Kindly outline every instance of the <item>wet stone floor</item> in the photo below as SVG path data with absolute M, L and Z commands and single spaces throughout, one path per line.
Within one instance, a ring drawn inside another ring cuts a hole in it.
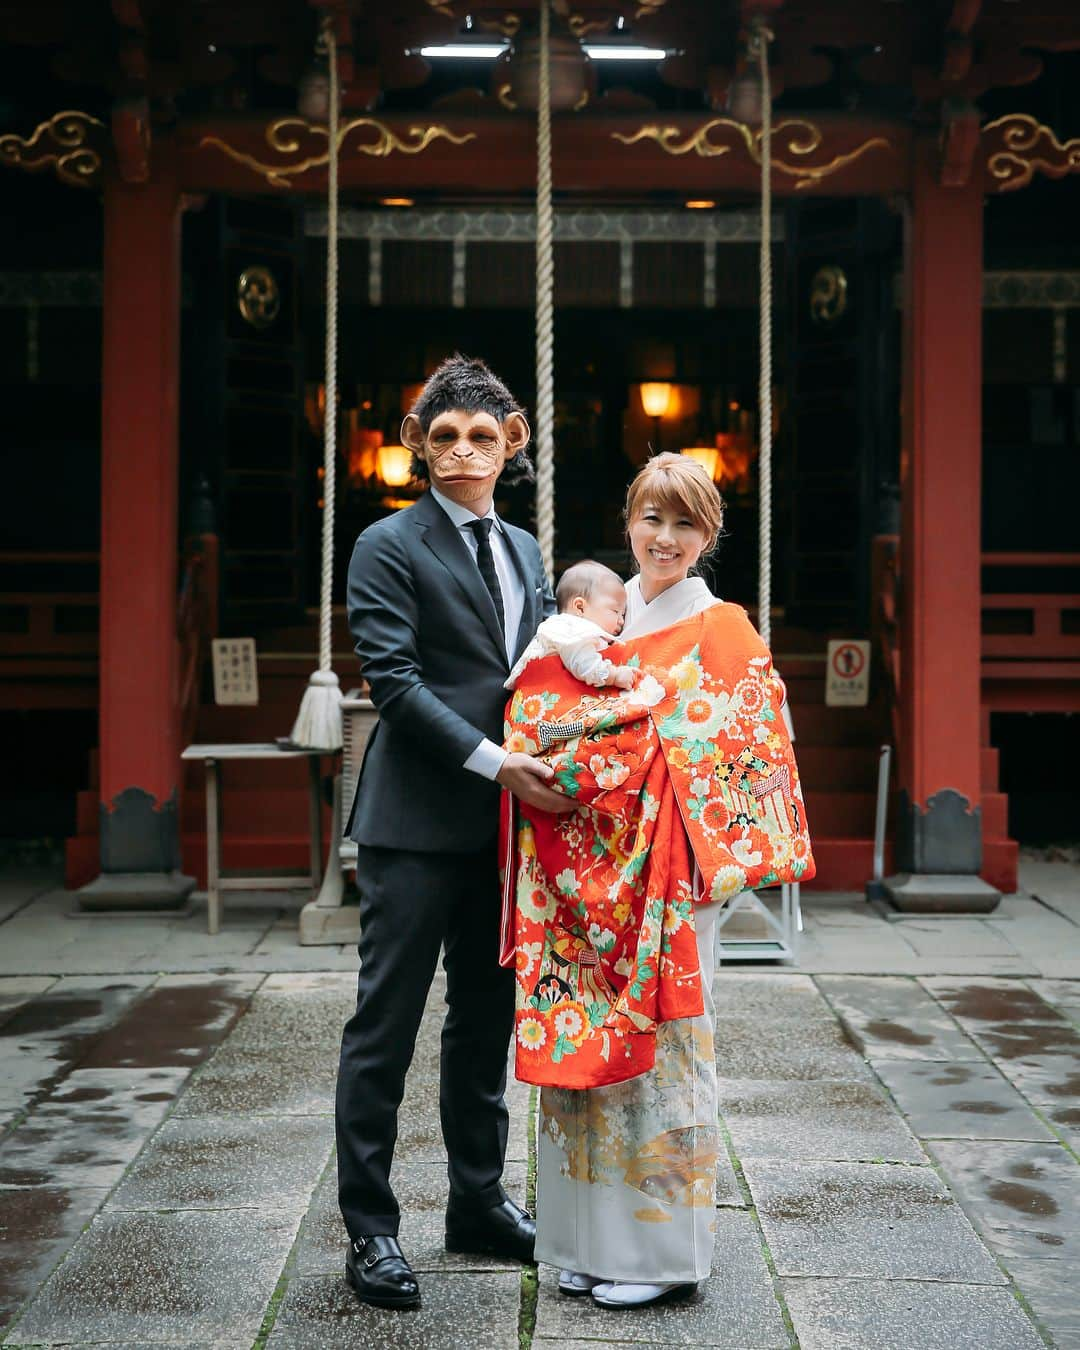
M 283 1350 L 394 1346 L 556 1350 L 583 1346 L 696 1345 L 742 1350 L 977 1350 L 1080 1345 L 1080 981 L 971 975 L 824 975 L 723 968 L 716 981 L 721 1114 L 727 1154 L 718 1173 L 715 1274 L 690 1300 L 623 1315 L 558 1295 L 554 1270 L 446 1254 L 441 1243 L 446 1184 L 437 1105 L 441 988 L 433 989 L 402 1111 L 396 1179 L 405 1214 L 400 1238 L 422 1281 L 422 1309 L 393 1315 L 358 1306 L 341 1279 L 344 1241 L 335 1201 L 332 1104 L 339 1031 L 355 996 L 350 971 L 0 977 L 0 1337 L 4 1346 L 255 1347 Z M 530 1194 L 529 1091 L 514 1084 L 507 1186 L 522 1201 Z

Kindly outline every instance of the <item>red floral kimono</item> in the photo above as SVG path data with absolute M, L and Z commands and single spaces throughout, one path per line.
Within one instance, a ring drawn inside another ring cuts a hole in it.
M 583 808 L 555 816 L 517 802 L 517 820 L 504 797 L 504 959 L 514 959 L 517 973 L 517 1078 L 536 1085 L 585 1088 L 626 1081 L 653 1067 L 657 1023 L 703 1012 L 694 918 L 695 901 L 721 903 L 744 890 L 810 878 L 815 874 L 797 770 L 781 710 L 785 693 L 766 649 L 741 607 L 723 603 L 657 632 L 606 649 L 612 661 L 639 666 L 643 675 L 634 690 L 604 694 L 574 680 L 555 655 L 529 663 L 507 708 L 505 746 L 542 757 L 555 769 L 555 785 Z

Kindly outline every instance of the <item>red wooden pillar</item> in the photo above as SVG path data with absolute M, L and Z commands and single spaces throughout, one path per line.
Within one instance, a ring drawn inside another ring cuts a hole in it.
M 980 573 L 983 208 L 982 175 L 977 169 L 963 186 L 944 187 L 940 180 L 940 152 L 936 138 L 923 138 L 915 145 L 912 194 L 907 222 L 905 268 L 901 568 L 902 598 L 900 813 L 897 830 L 897 875 L 885 881 L 889 898 L 901 910 L 991 910 L 1000 894 L 978 878 L 982 854 L 980 792 Z
M 177 691 L 178 419 L 181 207 L 174 169 L 164 147 L 155 151 L 153 175 L 145 184 L 125 183 L 114 170 L 105 183 L 102 420 L 102 504 L 100 606 L 100 806 L 101 876 L 79 893 L 85 908 L 168 907 L 181 903 L 195 882 L 181 875 L 178 819 L 179 715 Z

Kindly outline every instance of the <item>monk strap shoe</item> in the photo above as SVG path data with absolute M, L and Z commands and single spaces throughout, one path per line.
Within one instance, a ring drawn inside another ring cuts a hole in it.
M 386 1234 L 367 1237 L 360 1237 L 351 1242 L 346 1259 L 345 1276 L 360 1301 L 378 1307 L 402 1309 L 418 1307 L 420 1303 L 419 1285 L 395 1237 Z
M 528 1262 L 534 1261 L 535 1221 L 531 1216 L 508 1198 L 493 1207 L 482 1210 L 449 1209 L 446 1218 L 446 1250 L 451 1252 L 492 1255 Z

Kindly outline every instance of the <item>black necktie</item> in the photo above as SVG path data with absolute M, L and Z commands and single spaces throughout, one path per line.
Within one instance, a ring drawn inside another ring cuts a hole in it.
M 472 521 L 468 523 L 475 536 L 477 544 L 477 563 L 481 576 L 494 604 L 500 628 L 505 632 L 505 620 L 502 594 L 497 575 L 489 536 L 494 521 L 489 517 Z

